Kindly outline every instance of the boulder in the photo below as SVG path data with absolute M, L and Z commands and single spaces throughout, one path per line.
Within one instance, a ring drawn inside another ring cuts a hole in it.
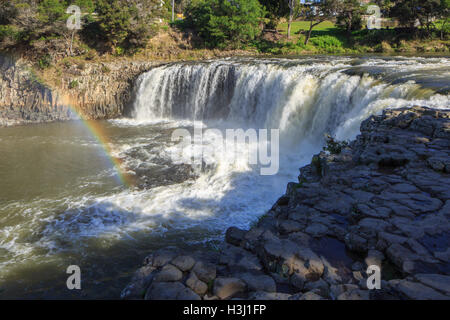
M 246 284 L 241 280 L 237 278 L 231 278 L 219 277 L 215 279 L 213 292 L 215 296 L 219 297 L 221 299 L 226 299 L 231 298 L 237 294 L 245 292 L 246 288 Z

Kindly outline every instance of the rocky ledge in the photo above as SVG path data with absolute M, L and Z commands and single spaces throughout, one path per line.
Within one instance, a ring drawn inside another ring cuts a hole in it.
M 149 255 L 120 296 L 125 299 L 281 299 L 300 300 L 323 299 L 450 299 L 449 237 L 450 233 L 450 110 L 437 110 L 420 107 L 407 109 L 386 110 L 381 116 L 373 116 L 362 123 L 360 135 L 338 154 L 322 152 L 314 157 L 311 163 L 300 170 L 299 182 L 288 184 L 286 193 L 256 225 L 247 231 L 232 227 L 226 231 L 226 241 L 217 252 L 207 250 L 190 254 L 171 248 L 162 249 Z M 370 264 L 381 268 L 381 289 L 368 290 L 366 270 Z

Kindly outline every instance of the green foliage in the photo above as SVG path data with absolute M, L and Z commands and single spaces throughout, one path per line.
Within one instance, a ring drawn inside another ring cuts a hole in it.
M 319 156 L 315 155 L 312 159 L 311 164 L 315 169 L 317 174 L 321 177 L 322 177 L 322 164 L 321 164 Z
M 344 148 L 348 147 L 349 143 L 346 141 L 339 141 L 335 140 L 332 136 L 328 135 L 326 135 L 326 146 L 322 149 L 324 150 L 336 155 L 341 153 Z
M 51 56 L 47 54 L 48 55 L 45 55 L 38 60 L 38 65 L 40 69 L 45 69 L 49 67 L 50 67 L 52 61 Z
M 122 55 L 126 49 L 131 49 L 145 46 L 149 38 L 155 34 L 156 28 L 155 20 L 164 15 L 164 7 L 161 8 L 159 0 L 98 0 L 95 4 L 95 10 L 97 14 L 97 18 L 88 27 L 86 34 L 88 38 L 102 40 L 112 46 L 114 54 Z
M 338 8 L 337 25 L 342 27 L 348 32 L 356 30 L 360 30 L 362 27 L 362 15 L 364 12 L 359 0 L 344 0 L 339 3 Z
M 231 46 L 235 48 L 240 47 L 243 43 L 254 40 L 261 32 L 260 24 L 262 23 L 262 18 L 265 14 L 264 9 L 257 0 L 236 0 L 232 1 L 224 0 L 192 0 L 186 11 L 186 26 L 193 27 L 204 40 L 207 46 L 223 48 Z
M 69 84 L 69 89 L 74 89 L 78 87 L 79 86 L 79 82 L 76 80 L 72 80 Z
M 342 41 L 337 38 L 338 37 L 327 35 L 322 36 L 316 37 L 311 39 L 312 44 L 313 44 L 319 48 L 329 53 L 338 53 L 339 51 L 343 51 L 343 45 Z
M 42 23 L 46 24 L 53 23 L 57 21 L 60 21 L 64 19 L 66 15 L 65 11 L 66 9 L 66 5 L 64 1 L 56 0 L 41 0 L 38 6 L 38 18 Z
M 266 11 L 266 17 L 268 21 L 265 26 L 269 29 L 276 29 L 277 26 L 280 18 L 285 17 L 289 12 L 289 10 L 288 1 L 270 0 L 259 0 L 259 1 Z

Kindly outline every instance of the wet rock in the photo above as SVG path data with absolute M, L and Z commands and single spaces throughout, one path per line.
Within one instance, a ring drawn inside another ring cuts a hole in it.
M 153 279 L 155 268 L 151 266 L 144 266 L 137 270 L 133 276 L 130 283 L 123 289 L 120 295 L 121 299 L 142 299 L 144 296 L 147 288 Z
M 173 259 L 175 258 L 177 254 L 176 250 L 168 249 L 161 249 L 151 254 L 144 259 L 144 264 L 147 264 L 156 268 L 162 267 L 168 263 Z
M 246 231 L 240 229 L 235 227 L 231 227 L 227 229 L 225 237 L 227 243 L 237 246 L 240 246 L 245 237 L 246 233 Z
M 219 297 L 221 299 L 226 299 L 231 298 L 237 294 L 245 292 L 246 288 L 246 284 L 241 280 L 237 278 L 228 278 L 220 277 L 215 279 L 214 284 L 214 289 L 213 291 L 215 296 Z

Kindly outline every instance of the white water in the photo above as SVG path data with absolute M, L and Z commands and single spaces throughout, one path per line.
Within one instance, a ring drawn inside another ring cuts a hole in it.
M 280 172 L 274 176 L 261 176 L 257 166 L 248 166 L 248 152 L 257 147 L 243 145 L 238 148 L 231 163 L 225 150 L 218 150 L 213 160 L 214 166 L 201 174 L 197 180 L 124 195 L 116 196 L 113 202 L 145 217 L 161 216 L 169 219 L 171 228 L 182 228 L 199 224 L 207 229 L 222 232 L 231 224 L 246 228 L 259 216 L 268 210 L 273 203 L 284 191 L 287 182 L 296 180 L 299 167 L 309 162 L 312 155 L 322 149 L 324 134 L 329 133 L 342 140 L 353 139 L 359 132 L 360 123 L 372 114 L 379 114 L 383 109 L 419 105 L 439 108 L 450 107 L 450 97 L 408 80 L 401 81 L 402 77 L 440 78 L 438 86 L 448 86 L 450 61 L 445 58 L 424 59 L 420 58 L 380 59 L 321 58 L 292 60 L 284 59 L 268 59 L 264 60 L 246 59 L 235 60 L 229 59 L 199 63 L 178 63 L 153 69 L 140 77 L 137 82 L 133 118 L 115 122 L 124 126 L 142 126 L 160 123 L 169 128 L 190 127 L 193 121 L 201 121 L 206 128 L 217 128 L 222 131 L 227 128 L 276 128 L 280 130 Z M 183 162 L 184 149 L 167 141 L 153 151 L 174 162 Z M 215 145 L 217 134 L 202 137 L 204 145 Z M 351 75 L 355 69 L 366 71 L 355 75 Z M 371 70 L 377 70 L 378 77 L 370 75 Z
M 110 248 L 122 241 L 129 241 L 129 249 L 146 240 L 148 235 L 172 236 L 190 243 L 221 237 L 226 228 L 233 225 L 246 229 L 269 209 L 279 196 L 284 193 L 287 182 L 296 181 L 299 168 L 309 162 L 312 155 L 322 149 L 326 132 L 342 140 L 353 139 L 358 134 L 361 122 L 372 114 L 380 114 L 383 109 L 417 105 L 450 109 L 450 97 L 446 91 L 450 86 L 450 58 L 397 58 L 393 59 L 369 58 L 365 59 L 343 58 L 304 58 L 300 59 L 228 59 L 197 63 L 179 63 L 156 68 L 144 74 L 138 79 L 135 90 L 136 98 L 132 117 L 109 122 L 119 133 L 112 149 L 125 160 L 125 167 L 133 171 L 160 166 L 170 168 L 185 161 L 185 148 L 169 140 L 172 131 L 181 127 L 191 128 L 195 120 L 207 127 L 222 130 L 229 128 L 280 129 L 280 170 L 276 176 L 260 176 L 259 166 L 247 164 L 248 153 L 257 146 L 241 145 L 231 159 L 220 147 L 208 160 L 212 165 L 195 177 L 179 183 L 161 183 L 146 189 L 106 188 L 101 185 L 114 174 L 113 170 L 100 170 L 80 180 L 76 194 L 64 189 L 65 199 L 34 199 L 26 203 L 16 202 L 4 207 L 3 212 L 14 214 L 21 212 L 24 222 L 19 225 L 7 224 L 0 232 L 0 249 L 6 250 L 9 258 L 0 263 L 2 267 L 21 262 L 27 263 L 31 259 L 66 251 L 88 256 L 94 248 Z M 215 146 L 218 132 L 209 132 L 203 139 L 203 144 Z M 102 192 L 88 192 L 83 189 L 96 186 Z M 169 174 L 158 179 L 171 178 Z

